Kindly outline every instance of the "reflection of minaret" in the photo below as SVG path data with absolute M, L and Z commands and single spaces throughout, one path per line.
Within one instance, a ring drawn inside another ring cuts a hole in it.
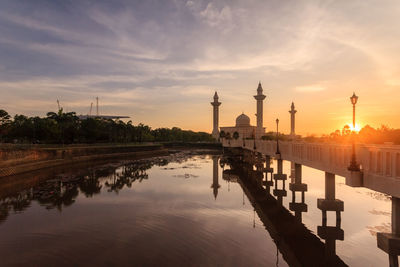
M 331 257 L 336 255 L 336 240 L 344 240 L 344 231 L 340 227 L 341 221 L 341 217 L 340 212 L 344 210 L 344 204 L 342 200 L 335 199 L 335 175 L 331 173 L 325 172 L 325 199 L 317 199 L 318 208 L 322 211 L 322 226 L 318 226 L 317 231 L 320 238 L 325 240 L 325 252 L 327 257 Z M 336 211 L 336 226 L 327 226 L 327 211 Z
M 297 111 L 296 112 L 295 107 L 293 101 L 291 105 L 291 110 L 289 112 L 291 115 L 291 130 L 290 134 L 293 139 L 295 136 L 295 114 Z
M 222 103 L 218 101 L 219 98 L 217 92 L 215 92 L 214 97 L 214 101 L 210 103 L 213 107 L 213 127 L 212 136 L 216 139 L 218 140 L 219 136 L 219 107 L 221 104 Z
M 302 165 L 295 163 L 293 163 L 294 167 L 292 181 L 289 185 L 289 188 L 292 192 L 292 202 L 288 204 L 290 210 L 295 212 L 295 217 L 300 223 L 302 220 L 302 212 L 307 212 L 307 205 L 305 202 L 305 193 L 307 190 L 307 184 L 302 183 Z M 296 202 L 296 192 L 301 192 L 301 202 Z
M 263 101 L 266 97 L 263 93 L 263 89 L 261 85 L 261 83 L 259 83 L 257 90 L 257 95 L 254 96 L 254 97 L 257 101 L 257 111 L 256 115 L 257 119 L 257 127 L 256 138 L 261 138 L 264 132 L 263 127 Z
M 273 195 L 277 197 L 278 203 L 282 205 L 283 201 L 283 197 L 285 197 L 287 196 L 287 192 L 285 188 L 285 182 L 287 179 L 287 175 L 285 174 L 283 174 L 282 165 L 283 165 L 283 161 L 282 159 L 278 159 L 277 162 L 277 174 L 274 174 L 275 186 L 274 190 L 273 191 Z M 278 182 L 281 181 L 282 181 L 282 188 L 280 189 L 278 189 Z
M 213 185 L 212 183 L 211 188 L 213 188 L 213 194 L 215 199 L 216 199 L 218 194 L 218 190 L 220 186 L 218 182 L 219 178 L 218 169 L 218 158 L 219 157 L 215 156 L 211 159 L 213 159 Z
M 377 244 L 379 248 L 386 252 L 389 256 L 389 262 L 391 267 L 394 266 L 398 267 L 398 255 L 400 255 L 400 198 L 392 196 L 392 210 L 391 217 L 392 233 L 377 233 Z

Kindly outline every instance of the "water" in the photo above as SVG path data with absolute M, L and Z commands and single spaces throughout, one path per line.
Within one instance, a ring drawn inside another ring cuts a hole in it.
M 150 160 L 117 162 L 97 165 L 65 168 L 59 170 L 35 172 L 19 179 L 0 179 L 0 248 L 1 266 L 116 266 L 166 266 L 288 266 L 291 251 L 283 248 L 285 233 L 273 231 L 275 224 L 299 228 L 301 224 L 288 224 L 279 217 L 273 218 L 263 217 L 262 211 L 278 211 L 284 215 L 292 200 L 292 192 L 288 190 L 290 178 L 286 183 L 287 196 L 282 199 L 283 208 L 271 202 L 271 206 L 259 206 L 248 191 L 244 192 L 236 177 L 227 175 L 228 164 L 224 166 L 225 176 L 219 162 L 219 155 L 188 155 L 178 154 L 171 157 L 162 157 Z M 388 256 L 376 246 L 376 232 L 390 232 L 390 217 L 391 203 L 389 197 L 363 188 L 351 188 L 345 185 L 342 177 L 336 177 L 336 198 L 344 200 L 344 210 L 341 214 L 341 228 L 344 233 L 344 240 L 335 242 L 336 253 L 343 262 L 351 266 L 388 266 Z M 318 226 L 322 225 L 321 211 L 317 207 L 317 198 L 324 198 L 324 173 L 303 166 L 303 182 L 309 186 L 304 198 L 308 211 L 302 213 L 302 222 L 309 230 L 305 237 L 297 236 L 299 240 L 310 238 L 324 244 L 325 240 L 318 238 Z M 335 225 L 335 215 L 328 213 L 328 225 Z M 284 173 L 290 174 L 290 162 L 284 162 L 283 169 Z M 272 225 L 265 224 L 271 219 Z

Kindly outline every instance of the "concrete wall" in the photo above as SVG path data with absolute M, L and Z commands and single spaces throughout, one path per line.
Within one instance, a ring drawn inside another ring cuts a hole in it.
M 22 173 L 44 168 L 58 166 L 63 164 L 74 163 L 81 161 L 93 160 L 120 157 L 136 156 L 154 154 L 166 154 L 169 152 L 160 145 L 147 145 L 143 146 L 129 145 L 124 145 L 114 146 L 106 145 L 100 146 L 81 146 L 50 148 L 20 148 L 14 147 L 0 148 L 0 177 L 8 176 Z

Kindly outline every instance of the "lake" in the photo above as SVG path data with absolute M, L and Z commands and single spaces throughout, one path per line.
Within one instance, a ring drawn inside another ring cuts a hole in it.
M 352 188 L 345 185 L 343 177 L 336 176 L 336 198 L 344 201 L 344 210 L 338 227 L 334 213 L 328 213 L 327 226 L 334 226 L 336 232 L 332 234 L 323 227 L 322 212 L 317 207 L 317 198 L 325 198 L 324 172 L 302 166 L 302 181 L 307 187 L 302 205 L 293 205 L 293 193 L 289 190 L 291 163 L 283 161 L 283 172 L 289 177 L 285 185 L 274 191 L 275 185 L 268 189 L 264 183 L 257 187 L 240 167 L 233 168 L 228 159 L 216 154 L 200 152 L 180 152 L 169 156 L 138 160 L 125 160 L 39 171 L 22 176 L 0 180 L 0 248 L 1 266 L 205 266 L 287 266 L 295 262 L 301 263 L 329 259 L 352 266 L 388 266 L 388 255 L 377 247 L 376 232 L 391 232 L 391 201 L 389 196 L 363 188 Z M 276 171 L 277 162 L 273 160 L 272 165 Z M 297 192 L 296 201 L 302 198 Z

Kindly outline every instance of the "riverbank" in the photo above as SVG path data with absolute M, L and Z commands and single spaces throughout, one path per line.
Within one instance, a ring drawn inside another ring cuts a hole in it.
M 175 143 L 155 144 L 147 143 L 145 144 L 104 144 L 59 146 L 33 145 L 13 145 L 9 144 L 0 146 L 0 177 L 3 177 L 20 174 L 42 169 L 47 168 L 90 161 L 116 159 L 123 159 L 125 158 L 134 159 L 146 157 L 166 155 L 172 151 L 202 148 L 205 149 L 219 149 L 221 145 L 210 143 Z

